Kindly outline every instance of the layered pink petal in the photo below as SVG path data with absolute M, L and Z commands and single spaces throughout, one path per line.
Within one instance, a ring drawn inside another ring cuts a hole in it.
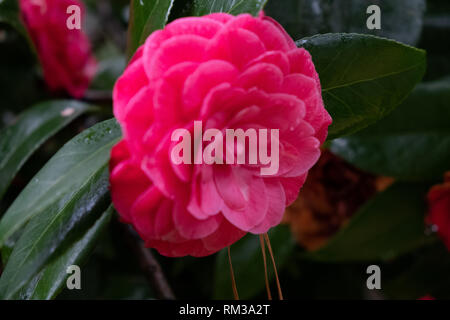
M 250 230 L 251 233 L 260 234 L 266 233 L 269 229 L 276 226 L 281 222 L 286 206 L 286 198 L 285 191 L 281 182 L 277 179 L 267 179 L 263 182 L 265 183 L 267 198 L 268 196 L 268 208 L 265 216 L 261 223 L 257 225 Z
M 206 52 L 209 59 L 220 59 L 225 60 L 235 65 L 238 69 L 242 69 L 248 62 L 263 54 L 265 50 L 264 45 L 258 37 L 252 32 L 242 29 L 224 27 L 207 45 Z
M 236 81 L 236 85 L 245 89 L 256 88 L 260 89 L 266 92 L 275 92 L 279 91 L 281 86 L 283 82 L 283 74 L 280 69 L 276 66 L 272 64 L 266 63 L 259 63 L 250 67 L 242 73 Z
M 297 49 L 293 41 L 278 23 L 263 15 L 257 18 L 247 15 L 232 16 L 228 14 L 218 13 L 205 16 L 180 19 L 153 33 L 135 55 L 114 89 L 114 112 L 124 131 L 124 140 L 113 148 L 111 156 L 111 188 L 114 202 L 124 220 L 133 224 L 147 245 L 170 257 L 210 255 L 238 240 L 248 232 L 260 234 L 279 224 L 286 207 L 296 199 L 310 169 L 320 156 L 320 144 L 325 140 L 331 118 L 324 108 L 319 78 L 309 53 L 303 49 Z M 213 146 L 222 147 L 223 163 L 207 164 L 201 161 L 206 147 L 210 151 Z M 194 135 L 195 121 L 201 121 L 202 133 L 215 128 L 212 139 L 203 141 L 196 150 L 192 144 L 204 139 Z M 183 129 L 190 134 L 188 150 L 179 149 L 181 140 L 172 141 L 172 133 L 177 129 Z M 228 146 L 225 139 L 228 128 L 246 134 L 245 140 L 234 139 Z M 182 153 L 194 150 L 188 157 L 188 163 L 175 163 L 172 158 L 172 150 Z M 264 147 L 271 156 L 269 163 L 262 161 L 261 156 Z M 272 164 L 278 171 L 268 175 L 262 173 Z M 260 141 L 263 132 L 267 133 L 268 141 Z M 247 140 L 252 136 L 257 138 L 256 145 Z M 235 162 L 226 164 L 227 154 Z M 243 163 L 235 163 L 241 154 Z
M 129 102 L 140 90 L 148 84 L 148 80 L 143 67 L 142 60 L 138 60 L 127 68 L 122 76 L 118 80 L 115 85 L 113 92 L 114 110 L 114 115 L 119 121 L 123 121 L 123 118 Z
M 182 236 L 188 239 L 200 239 L 205 237 L 211 234 L 216 231 L 220 224 L 224 216 L 219 215 L 215 215 L 205 219 L 200 220 L 196 218 L 186 209 L 186 205 L 182 203 L 177 202 L 174 209 L 173 214 L 175 226 L 176 228 Z
M 170 38 L 161 44 L 161 45 L 154 53 L 151 60 L 146 62 L 145 68 L 151 82 L 161 78 L 170 68 L 180 63 L 189 62 L 201 62 L 205 60 L 206 56 L 205 57 L 206 48 L 208 44 L 208 40 L 202 37 L 194 35 L 182 35 Z
M 264 218 L 266 214 L 268 206 L 268 202 L 266 190 L 264 182 L 262 178 L 255 176 L 243 169 L 232 169 L 228 167 L 218 168 L 215 172 L 215 180 L 219 193 L 224 199 L 225 205 L 222 210 L 223 215 L 228 221 L 241 230 L 248 231 L 260 223 Z M 239 199 L 239 201 L 234 201 L 233 196 Z
M 270 22 L 263 19 L 255 19 L 250 15 L 244 14 L 239 16 L 231 22 L 227 26 L 237 28 L 242 28 L 250 31 L 257 35 L 260 40 L 264 43 L 265 49 L 269 51 L 274 50 L 286 51 L 290 49 L 293 41 L 290 37 L 286 37 L 281 28 Z
M 214 179 L 214 172 L 212 166 L 206 166 L 200 169 L 197 169 L 194 177 L 192 183 L 190 200 L 187 208 L 192 215 L 198 219 L 205 219 L 211 216 L 219 213 L 223 206 L 223 200 L 218 191 Z
M 151 187 L 151 181 L 144 176 L 141 170 L 130 161 L 120 162 L 112 171 L 110 176 L 111 186 L 111 196 L 115 207 L 121 214 L 122 219 L 127 222 L 131 222 L 131 208 L 138 197 L 149 188 Z
M 214 87 L 222 83 L 232 82 L 239 74 L 238 70 L 231 64 L 225 61 L 219 60 L 209 60 L 198 67 L 195 72 L 188 76 L 184 84 L 182 95 L 182 99 L 184 106 L 187 110 L 191 110 L 199 108 L 208 92 Z
M 172 36 L 177 35 L 194 35 L 203 37 L 209 39 L 213 37 L 222 27 L 222 23 L 215 21 L 211 19 L 205 19 L 197 17 L 186 17 L 178 19 L 171 23 L 165 28 L 165 32 L 169 32 Z
M 136 199 L 131 207 L 131 220 L 136 230 L 141 236 L 144 239 L 152 238 L 156 236 L 155 227 L 155 213 L 156 213 L 160 203 L 164 200 L 160 191 L 155 187 L 150 187 L 144 192 Z
M 308 174 L 304 174 L 304 175 L 292 178 L 281 178 L 280 181 L 284 188 L 286 197 L 286 206 L 288 206 L 292 204 L 297 198 L 301 188 L 305 182 Z
M 290 70 L 290 63 L 287 55 L 284 53 L 280 51 L 268 51 L 254 59 L 250 61 L 246 67 L 246 69 L 256 64 L 261 63 L 266 63 L 271 64 L 277 67 L 282 71 L 284 75 L 288 74 Z

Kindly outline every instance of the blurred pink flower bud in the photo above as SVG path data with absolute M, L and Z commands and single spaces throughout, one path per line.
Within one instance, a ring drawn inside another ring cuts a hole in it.
M 47 84 L 51 90 L 64 90 L 74 97 L 79 98 L 83 96 L 91 81 L 95 74 L 97 67 L 96 61 L 92 55 L 89 40 L 80 28 L 68 29 L 67 22 L 71 16 L 67 9 L 74 5 L 79 7 L 82 15 L 84 14 L 84 6 L 79 0 L 20 0 L 21 14 L 25 25 L 36 48 L 39 59 L 42 66 L 45 79 Z

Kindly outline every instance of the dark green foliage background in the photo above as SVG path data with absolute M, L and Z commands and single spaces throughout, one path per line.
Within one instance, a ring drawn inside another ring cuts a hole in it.
M 342 106 L 324 96 L 327 106 L 335 119 L 330 138 L 340 138 L 327 142 L 330 149 L 355 165 L 372 173 L 392 176 L 399 180 L 393 187 L 369 201 L 327 246 L 317 252 L 307 253 L 293 241 L 290 231 L 285 225 L 275 228 L 270 233 L 286 298 L 330 299 L 416 299 L 427 294 L 450 299 L 450 255 L 437 238 L 426 232 L 423 220 L 426 209 L 425 194 L 431 184 L 440 182 L 444 170 L 450 170 L 450 98 L 450 3 L 443 0 L 268 0 L 264 12 L 279 21 L 299 44 L 311 52 L 326 91 L 336 83 L 334 76 L 349 67 L 352 72 L 335 94 L 344 97 L 353 114 L 342 113 Z M 44 232 L 34 214 L 43 214 L 36 209 L 20 213 L 26 217 L 20 224 L 13 219 L 14 233 L 0 240 L 4 274 L 0 282 L 0 297 L 5 298 L 119 299 L 154 299 L 155 296 L 123 236 L 123 227 L 118 221 L 116 213 L 109 209 L 110 199 L 105 189 L 107 150 L 98 154 L 89 165 L 93 174 L 87 184 L 73 182 L 74 191 L 66 194 L 46 193 L 47 209 L 40 218 L 51 218 L 52 210 L 60 213 L 62 224 L 69 227 Z M 99 71 L 89 93 L 109 93 L 134 51 L 146 36 L 166 23 L 183 16 L 204 14 L 217 11 L 257 13 L 266 1 L 259 0 L 233 1 L 192 0 L 188 1 L 146 1 L 143 11 L 138 0 L 124 0 L 85 0 L 88 10 L 86 28 L 99 64 Z M 120 134 L 114 120 L 92 125 L 112 117 L 110 101 L 91 99 L 87 96 L 71 123 L 56 116 L 61 106 L 49 103 L 54 113 L 51 124 L 37 132 L 35 147 L 38 151 L 0 147 L 0 154 L 23 160 L 7 164 L 10 168 L 0 191 L 7 190 L 0 200 L 0 217 L 7 221 L 19 204 L 11 205 L 17 198 L 40 203 L 38 193 L 22 191 L 35 176 L 44 166 L 56 153 L 77 150 L 82 163 L 84 147 L 94 149 L 114 142 Z M 0 130 L 11 125 L 22 111 L 37 105 L 30 113 L 40 113 L 38 103 L 50 99 L 59 101 L 69 98 L 64 93 L 48 93 L 42 78 L 42 72 L 24 31 L 14 13 L 14 0 L 6 0 L 0 4 Z M 178 298 L 232 298 L 226 250 L 206 258 L 185 258 L 171 259 L 155 254 Z M 231 249 L 239 289 L 242 298 L 265 298 L 263 265 L 258 237 L 249 235 Z M 23 269 L 4 269 L 7 261 L 23 261 L 23 256 L 12 250 L 16 244 L 28 248 L 24 229 L 32 240 L 34 234 L 44 234 L 41 253 L 29 251 Z M 353 80 L 361 81 L 370 71 L 382 78 L 377 84 L 391 88 L 391 93 L 383 95 L 374 90 L 374 80 L 356 88 L 370 103 L 348 95 Z M 64 290 L 65 275 L 64 268 L 69 262 L 82 264 L 82 291 Z M 372 263 L 381 264 L 383 289 L 375 294 L 366 289 L 366 267 Z M 382 31 L 367 31 L 365 10 L 372 3 L 382 7 Z M 344 56 L 326 73 L 324 66 L 340 50 Z M 372 55 L 383 56 L 387 64 L 379 63 L 380 68 L 371 67 Z M 390 38 L 425 50 L 421 51 L 369 35 Z M 396 68 L 402 64 L 417 66 L 410 74 Z M 83 204 L 90 197 L 95 198 L 95 206 L 87 211 Z M 381 66 L 396 73 L 396 77 L 386 79 Z M 64 167 L 54 157 L 50 163 L 63 172 Z M 357 67 L 345 63 L 359 55 Z M 79 149 L 63 149 L 68 140 Z M 423 82 L 406 98 L 426 71 Z M 67 181 L 82 173 L 74 171 L 66 177 Z M 418 138 L 404 136 L 412 130 Z M 318 33 L 335 33 L 331 35 L 313 37 Z M 129 21 L 129 12 L 139 12 Z M 369 106 L 374 103 L 378 106 L 375 113 Z M 367 35 L 341 35 L 350 32 Z M 414 149 L 407 146 L 418 142 Z

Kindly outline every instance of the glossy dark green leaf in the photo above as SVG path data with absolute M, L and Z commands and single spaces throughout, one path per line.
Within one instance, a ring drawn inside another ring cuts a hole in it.
M 168 19 L 174 0 L 132 0 L 130 7 L 130 18 L 128 34 L 128 57 L 131 57 L 140 45 L 144 43 L 146 38 L 154 31 L 164 27 Z
M 367 35 L 351 34 L 327 34 L 315 36 L 298 41 L 298 45 L 303 47 L 311 53 L 321 81 L 325 106 L 333 118 L 333 123 L 330 127 L 329 134 L 330 139 L 356 132 L 374 123 L 383 118 L 392 111 L 406 98 L 423 76 L 426 68 L 426 55 L 424 51 L 390 40 Z
M 371 0 L 280 0 L 276 1 L 269 1 L 265 9 L 266 14 L 276 19 L 289 33 L 295 39 L 311 36 L 321 33 L 357 33 L 370 34 L 395 40 L 412 45 L 416 44 L 421 34 L 423 23 L 423 17 L 426 6 L 426 0 L 379 0 L 375 2 Z M 381 29 L 369 30 L 366 23 L 369 16 L 366 12 L 367 8 L 374 4 L 381 7 Z
M 12 180 L 21 167 L 37 148 L 55 133 L 80 115 L 93 107 L 84 103 L 68 100 L 59 100 L 41 103 L 31 108 L 20 115 L 15 124 L 7 128 L 0 132 L 0 199 Z
M 395 263 L 391 270 L 387 269 L 391 266 L 381 266 L 382 270 L 386 270 L 390 273 L 385 273 L 384 280 L 382 277 L 382 294 L 389 299 L 416 300 L 429 294 L 439 300 L 444 299 L 450 299 L 450 294 L 448 290 L 450 283 L 450 279 L 448 272 L 450 269 L 450 256 L 449 251 L 439 239 L 436 243 L 425 247 L 415 252 L 401 261 Z
M 22 235 L 25 228 L 25 226 L 19 229 L 6 240 L 1 249 L 1 260 L 3 265 L 7 265 L 6 264 L 13 250 L 15 245 L 19 239 Z
M 425 244 L 431 239 L 425 235 L 424 216 L 426 212 L 425 196 L 429 186 L 425 185 L 405 184 L 397 183 L 375 197 L 359 210 L 346 226 L 335 235 L 325 247 L 314 252 L 308 253 L 304 256 L 315 260 L 331 262 L 360 261 L 371 261 L 391 259 L 408 252 Z
M 48 211 L 56 206 L 63 206 L 71 201 L 78 193 L 80 189 L 87 186 L 93 177 L 108 164 L 111 147 L 118 141 L 121 135 L 121 130 L 115 119 L 111 119 L 96 125 L 86 130 L 71 140 L 42 168 L 25 188 L 10 207 L 0 221 L 0 250 L 6 241 L 26 224 L 30 219 L 38 214 Z
M 331 150 L 353 164 L 367 171 L 382 175 L 392 176 L 398 179 L 409 180 L 425 180 L 442 179 L 443 173 L 450 169 L 450 79 L 435 82 L 420 84 L 406 101 L 385 119 L 355 135 L 332 141 Z
M 30 281 L 30 285 L 25 287 L 19 295 L 21 299 L 31 299 L 46 300 L 55 298 L 64 286 L 68 277 L 67 268 L 72 265 L 76 265 L 81 267 L 87 258 L 92 252 L 101 234 L 105 230 L 109 223 L 114 211 L 111 205 L 94 223 L 84 228 L 77 239 L 67 246 L 59 248 L 55 255 L 46 263 L 44 267 L 34 279 Z
M 243 299 L 248 299 L 253 297 L 264 289 L 265 285 L 265 280 L 263 259 L 260 244 L 259 236 L 249 234 L 231 246 L 231 257 L 237 285 L 239 297 Z M 280 270 L 294 248 L 294 241 L 291 233 L 288 227 L 284 226 L 279 226 L 270 230 L 269 235 L 277 266 L 278 271 Z M 233 297 L 227 248 L 218 253 L 215 270 L 214 298 L 219 299 L 229 299 Z M 268 254 L 267 255 L 269 271 L 272 269 L 272 263 Z M 269 275 L 272 280 L 273 276 L 271 271 Z M 275 288 L 272 288 L 274 293 L 276 292 Z
M 395 40 L 412 45 L 416 44 L 421 34 L 423 23 L 423 17 L 426 7 L 426 0 L 379 0 L 375 2 L 371 0 L 332 0 L 331 15 L 329 19 L 333 32 L 343 32 L 366 33 Z M 381 10 L 381 29 L 368 30 L 366 23 L 369 15 L 365 13 L 367 9 L 372 4 L 378 5 Z
M 76 240 L 80 229 L 89 225 L 99 217 L 108 207 L 110 203 L 108 171 L 107 164 L 104 164 L 76 191 L 68 201 L 61 200 L 33 217 L 26 226 L 22 235 L 15 245 L 13 250 L 0 279 L 0 298 L 5 299 L 18 299 L 22 287 L 35 277 L 47 261 L 64 245 L 69 245 Z
M 249 13 L 255 16 L 257 16 L 264 6 L 268 0 L 193 0 L 193 6 L 192 15 L 198 16 L 202 16 L 208 14 L 216 12 L 222 12 L 229 13 L 235 15 L 243 13 Z
M 332 5 L 326 0 L 283 0 L 281 1 L 268 1 L 264 11 L 269 16 L 277 20 L 294 39 L 298 39 L 322 33 L 332 32 L 328 21 L 324 18 L 330 16 L 331 7 Z M 337 32 L 345 32 L 341 30 Z

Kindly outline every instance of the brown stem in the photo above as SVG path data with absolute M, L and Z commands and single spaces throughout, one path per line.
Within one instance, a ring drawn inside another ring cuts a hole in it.
M 260 240 L 260 243 L 262 251 L 263 260 L 264 264 L 265 278 L 265 282 L 268 299 L 268 300 L 272 300 L 271 292 L 269 283 L 268 272 L 267 264 L 266 253 L 263 234 L 259 236 Z
M 278 275 L 277 269 L 273 252 L 271 245 L 270 240 L 267 233 L 265 233 L 264 236 L 269 252 L 273 265 L 276 281 L 279 297 L 280 300 L 283 300 L 283 296 L 281 287 Z
M 228 256 L 230 268 L 230 273 L 232 285 L 233 292 L 234 298 L 235 300 L 239 300 L 239 297 L 237 287 L 232 264 L 230 247 L 228 245 Z
M 158 299 L 162 299 L 169 300 L 175 299 L 175 296 L 166 278 L 160 265 L 150 250 L 144 246 L 144 243 L 138 238 L 135 235 L 129 227 L 126 227 L 125 230 L 127 241 L 139 260 L 140 267 L 144 272 L 154 291 Z

